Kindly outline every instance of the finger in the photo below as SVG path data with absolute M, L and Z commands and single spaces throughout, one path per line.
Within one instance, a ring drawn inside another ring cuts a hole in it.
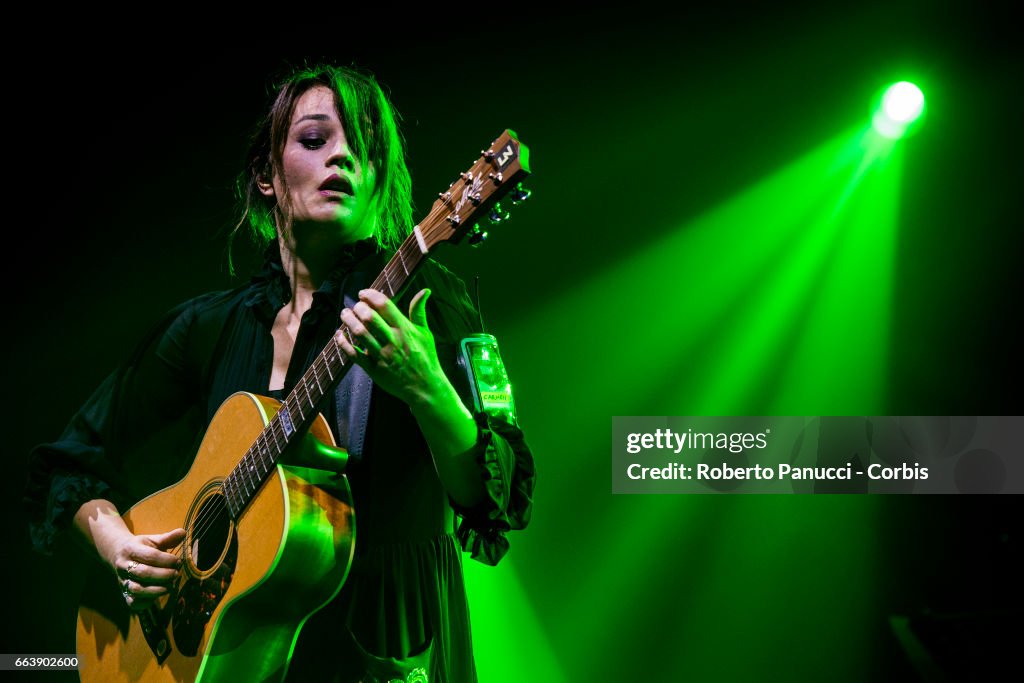
M 143 539 L 143 543 L 132 547 L 129 551 L 130 559 L 149 566 L 167 568 L 175 568 L 179 566 L 181 561 L 178 555 L 161 550 L 148 544 L 148 539 Z
M 350 334 L 352 338 L 350 341 L 362 347 L 368 353 L 375 355 L 380 352 L 380 345 L 376 338 L 370 332 L 362 321 L 358 319 L 351 309 L 346 308 L 342 310 L 341 317 L 343 322 L 349 329 Z
M 123 577 L 144 585 L 165 585 L 174 581 L 179 574 L 179 570 L 170 568 L 155 567 L 139 563 L 132 562 L 122 574 Z
M 374 289 L 364 289 L 359 292 L 360 299 L 368 304 L 379 313 L 385 322 L 390 326 L 399 327 L 405 317 L 393 302 L 388 297 L 378 290 Z
M 419 327 L 427 327 L 426 307 L 426 303 L 431 293 L 431 289 L 423 289 L 415 295 L 410 304 L 409 311 L 409 318 L 411 322 Z
M 349 332 L 347 326 L 342 326 L 335 334 L 335 342 L 345 355 L 359 363 L 366 355 L 365 350 L 359 349 L 353 344 L 354 338 L 350 339 L 351 332 Z
M 364 301 L 359 301 L 351 309 L 356 316 L 364 325 L 374 337 L 381 347 L 395 343 L 395 331 L 383 318 L 377 311 L 372 308 Z
M 169 577 L 173 577 L 177 572 L 177 568 L 173 568 L 155 567 L 133 559 L 125 559 L 116 563 L 115 567 L 116 573 L 121 580 L 128 579 L 142 583 L 148 583 L 153 579 L 159 581 L 165 580 Z
M 145 585 L 133 580 L 127 579 L 121 583 L 123 588 L 127 590 L 128 594 L 135 598 L 156 597 L 168 593 L 167 587 L 156 585 Z
M 126 598 L 129 608 L 133 612 L 141 612 L 150 608 L 158 596 L 133 596 L 129 595 Z
M 177 547 L 181 542 L 185 540 L 185 529 L 177 528 L 162 534 L 149 534 L 148 538 L 155 546 L 161 550 L 166 550 Z

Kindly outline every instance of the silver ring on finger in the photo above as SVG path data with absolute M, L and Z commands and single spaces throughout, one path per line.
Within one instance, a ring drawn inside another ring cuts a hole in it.
M 129 578 L 133 578 L 133 573 L 138 564 L 139 563 L 133 560 L 129 564 L 126 570 L 126 574 Z

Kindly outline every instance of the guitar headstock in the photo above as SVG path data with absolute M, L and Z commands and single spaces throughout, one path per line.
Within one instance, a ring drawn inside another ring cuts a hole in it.
M 529 149 L 518 140 L 514 130 L 505 130 L 481 155 L 476 162 L 443 192 L 439 193 L 427 217 L 417 226 L 429 250 L 443 242 L 457 243 L 468 235 L 472 244 L 477 244 L 488 236 L 477 224 L 485 217 L 498 224 L 510 216 L 498 202 L 508 194 L 515 205 L 530 197 L 530 191 L 522 186 L 521 181 L 529 172 Z

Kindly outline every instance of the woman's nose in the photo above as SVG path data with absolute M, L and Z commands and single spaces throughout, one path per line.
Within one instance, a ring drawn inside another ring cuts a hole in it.
M 327 161 L 327 166 L 336 165 L 350 171 L 355 171 L 355 162 L 347 143 L 339 140 L 332 149 Z

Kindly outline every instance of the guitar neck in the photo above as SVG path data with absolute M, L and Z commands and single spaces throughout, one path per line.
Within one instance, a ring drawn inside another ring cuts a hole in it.
M 300 438 L 318 414 L 318 406 L 329 395 L 351 367 L 352 362 L 342 351 L 336 340 L 333 336 L 293 389 L 283 401 L 277 413 L 269 422 L 237 465 L 225 479 L 223 486 L 232 518 L 236 519 L 256 494 L 260 486 L 290 446 Z M 426 247 L 418 228 L 405 240 L 370 287 L 380 291 L 392 299 L 399 298 L 426 255 Z M 338 329 L 351 341 L 351 334 L 345 324 Z

